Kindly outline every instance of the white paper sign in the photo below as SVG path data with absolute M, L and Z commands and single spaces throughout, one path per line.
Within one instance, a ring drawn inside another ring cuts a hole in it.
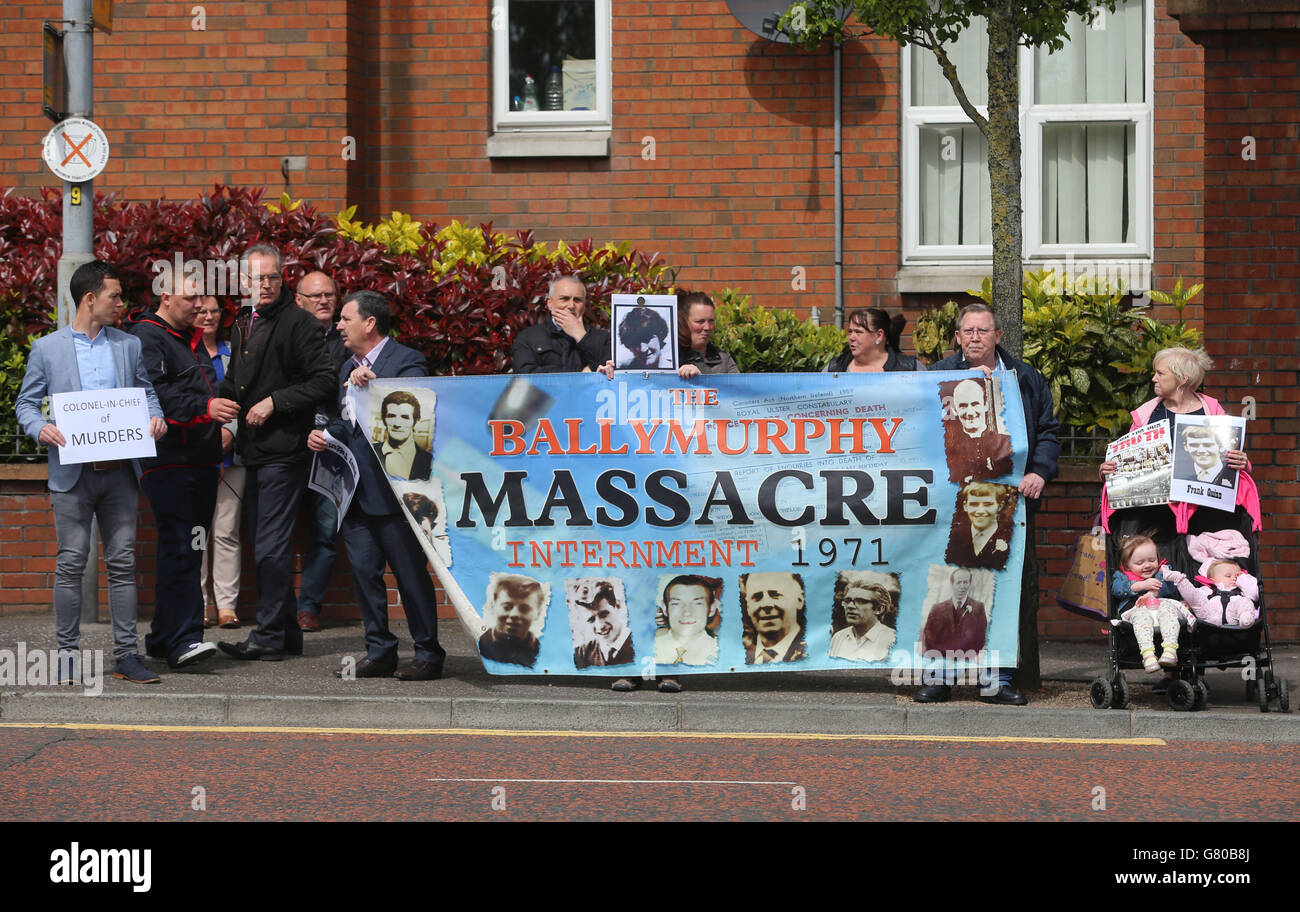
M 337 532 L 341 525 L 357 486 L 360 472 L 351 450 L 327 432 L 323 432 L 327 443 L 327 450 L 315 452 L 309 476 L 308 487 L 332 501 L 337 508 L 338 524 Z
M 1225 451 L 1244 449 L 1246 419 L 1233 416 L 1198 416 L 1177 414 L 1174 419 L 1173 466 L 1170 500 L 1192 503 L 1230 512 L 1235 510 L 1239 472 L 1227 467 L 1223 460 Z
M 141 388 L 118 388 L 116 389 L 55 393 L 51 397 L 51 413 L 53 422 L 68 442 L 59 448 L 59 461 L 65 465 L 99 461 L 152 457 L 156 455 L 155 443 L 149 432 L 150 419 L 145 391 Z

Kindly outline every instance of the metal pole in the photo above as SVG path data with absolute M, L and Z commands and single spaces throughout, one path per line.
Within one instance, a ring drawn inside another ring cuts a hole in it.
M 844 200 L 842 170 L 842 115 L 841 111 L 842 91 L 842 51 L 840 43 L 836 41 L 833 48 L 834 62 L 834 202 L 835 233 L 834 242 L 835 325 L 839 328 L 844 328 L 843 276 L 843 206 Z
M 63 181 L 63 251 L 58 263 L 58 326 L 71 324 L 78 304 L 70 298 L 69 283 L 73 272 L 81 265 L 93 259 L 93 182 L 72 183 Z M 92 0 L 63 0 L 64 53 L 66 61 L 69 115 L 91 118 L 93 114 L 93 18 Z M 82 622 L 98 621 L 98 565 L 96 544 L 99 538 L 97 522 L 91 521 L 91 551 L 82 580 Z

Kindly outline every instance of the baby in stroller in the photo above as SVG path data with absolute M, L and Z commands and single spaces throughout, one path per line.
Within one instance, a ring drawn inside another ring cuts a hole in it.
M 1120 548 L 1121 571 L 1114 573 L 1112 580 L 1112 592 L 1121 603 L 1119 618 L 1131 624 L 1143 662 L 1144 671 L 1154 675 L 1164 667 L 1176 667 L 1180 617 L 1186 620 L 1190 629 L 1195 623 L 1195 618 L 1185 605 L 1177 599 L 1179 592 L 1169 575 L 1175 572 L 1166 568 L 1153 539 L 1145 535 L 1134 535 L 1125 539 Z M 1163 648 L 1158 660 L 1155 654 L 1154 629 L 1159 626 Z
M 1205 561 L 1196 580 L 1204 585 L 1198 587 L 1183 574 L 1168 569 L 1164 577 L 1175 584 L 1179 593 L 1198 619 L 1220 627 L 1252 627 L 1259 616 L 1258 602 L 1259 596 L 1258 581 L 1235 561 L 1228 559 L 1213 559 Z

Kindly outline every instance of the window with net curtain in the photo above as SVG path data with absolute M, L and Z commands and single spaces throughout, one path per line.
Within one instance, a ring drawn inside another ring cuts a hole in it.
M 1041 156 L 1041 187 L 1026 187 L 1025 206 L 1040 206 L 1043 243 L 1076 245 L 1133 243 L 1136 217 L 1137 124 L 1123 111 L 1115 111 L 1115 120 L 1080 119 L 1081 106 L 1144 104 L 1146 19 L 1141 0 L 1126 0 L 1094 28 L 1071 16 L 1066 44 L 1058 53 L 1033 52 L 1032 94 L 1030 111 L 1045 115 L 1040 134 L 1027 129 L 1022 136 L 1023 154 Z M 918 155 L 919 241 L 921 245 L 990 245 L 991 239 L 987 145 L 980 130 L 969 123 L 920 123 L 916 145 Z M 987 37 L 983 19 L 976 19 L 949 52 L 972 104 L 987 105 Z M 912 108 L 956 107 L 958 101 L 930 51 L 913 47 L 910 54 Z

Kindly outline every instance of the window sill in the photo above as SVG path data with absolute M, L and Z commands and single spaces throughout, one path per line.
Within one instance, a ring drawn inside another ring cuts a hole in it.
M 978 289 L 984 279 L 991 274 L 991 266 L 982 264 L 971 264 L 967 265 L 941 265 L 907 266 L 900 268 L 896 276 L 898 293 L 961 293 L 971 289 Z
M 1076 278 L 1086 277 L 1098 281 L 1122 282 L 1127 291 L 1136 295 L 1144 294 L 1151 289 L 1151 264 L 1148 260 L 1130 259 L 1068 259 L 1027 260 L 1022 266 L 1025 272 L 1054 269 L 1058 275 L 1067 274 Z M 973 262 L 961 264 L 912 265 L 901 267 L 896 275 L 898 293 L 960 293 L 979 288 L 984 278 L 991 275 L 991 262 Z
M 514 131 L 489 134 L 487 145 L 487 158 L 605 157 L 610 157 L 611 130 L 598 131 Z

